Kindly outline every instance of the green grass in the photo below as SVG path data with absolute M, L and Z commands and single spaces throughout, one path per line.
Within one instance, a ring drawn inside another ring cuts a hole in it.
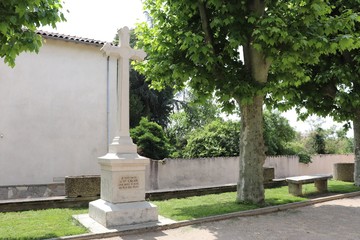
M 86 233 L 87 229 L 79 225 L 76 221 L 72 219 L 72 215 L 86 213 L 88 209 L 49 209 L 47 210 L 31 211 L 0 213 L 0 239 L 44 239 Z
M 72 215 L 87 213 L 88 209 L 51 209 L 47 210 L 17 212 L 5 213 L 0 213 L 0 239 L 42 239 L 86 233 L 87 229 L 78 225 L 76 221 L 72 219 Z M 159 214 L 177 221 L 186 220 L 228 213 L 253 209 L 263 207 L 253 204 L 235 203 L 236 195 L 235 191 L 230 193 L 214 194 L 203 196 L 178 199 L 172 199 L 164 201 L 151 201 L 158 206 Z M 297 197 L 289 194 L 287 186 L 279 188 L 267 189 L 265 191 L 266 205 L 268 206 L 303 201 L 312 198 L 322 196 L 317 193 L 313 184 L 308 184 L 303 186 L 304 197 Z M 336 181 L 329 181 L 329 186 L 328 188 L 330 193 L 342 193 L 360 191 L 360 188 L 355 186 L 351 183 Z
M 152 201 L 152 203 L 156 204 L 158 207 L 159 214 L 163 216 L 177 221 L 194 219 L 202 217 L 217 215 L 234 212 L 254 209 L 262 207 L 254 204 L 238 203 L 235 202 L 236 196 L 236 192 L 229 192 L 231 193 L 214 194 L 203 196 L 191 197 L 179 199 L 173 199 L 162 201 Z M 317 192 L 313 184 L 307 184 L 303 186 L 304 197 L 297 197 L 288 193 L 288 187 L 286 186 L 279 188 L 267 189 L 265 191 L 266 206 L 279 205 L 288 203 L 304 201 L 310 198 L 318 197 L 321 196 Z M 328 188 L 330 193 L 345 193 L 349 192 L 360 191 L 360 188 L 355 186 L 351 183 L 330 180 Z

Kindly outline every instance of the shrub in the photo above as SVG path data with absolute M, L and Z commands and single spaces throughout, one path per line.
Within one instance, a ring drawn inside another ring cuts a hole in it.
M 135 144 L 137 144 L 139 154 L 146 157 L 157 160 L 160 160 L 168 156 L 169 152 L 168 151 L 169 144 L 164 132 L 161 126 L 154 122 L 150 122 L 147 118 L 142 118 L 138 126 L 130 130 L 130 134 Z

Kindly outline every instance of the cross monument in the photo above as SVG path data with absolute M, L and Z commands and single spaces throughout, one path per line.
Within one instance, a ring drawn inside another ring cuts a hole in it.
M 116 58 L 118 62 L 117 114 L 116 129 L 115 137 L 109 147 L 108 153 L 104 156 L 99 158 L 99 162 L 101 169 L 101 199 L 89 203 L 89 216 L 104 226 L 108 227 L 126 225 L 150 222 L 157 222 L 158 215 L 156 206 L 150 203 L 145 201 L 145 168 L 149 163 L 149 159 L 138 155 L 136 146 L 131 139 L 129 131 L 129 60 L 143 61 L 146 55 L 145 51 L 132 49 L 129 42 L 130 38 L 129 27 L 124 27 L 118 31 L 119 41 L 119 46 L 114 46 L 107 42 L 101 50 L 108 56 Z

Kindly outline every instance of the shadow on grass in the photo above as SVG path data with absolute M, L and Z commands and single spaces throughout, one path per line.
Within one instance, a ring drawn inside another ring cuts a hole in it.
M 265 207 L 305 201 L 312 198 L 322 197 L 330 194 L 321 194 L 314 192 L 310 192 L 301 197 L 291 196 L 288 198 L 272 196 L 273 197 L 267 197 L 264 204 L 260 205 L 248 203 L 237 203 L 234 201 L 225 202 L 217 203 L 208 203 L 201 205 L 174 206 L 171 215 L 167 216 L 168 217 L 175 220 L 186 220 L 193 219 L 224 214 L 237 212 L 256 209 Z
M 259 207 L 258 206 L 254 204 L 241 204 L 235 202 L 235 201 L 233 202 L 223 203 L 217 204 L 219 203 L 209 204 L 203 205 L 189 206 L 174 207 L 174 210 L 171 216 L 168 216 L 172 219 L 180 220 L 193 219 L 204 217 L 212 216 L 235 212 L 255 209 Z
M 16 237 L 4 238 L 7 240 L 34 240 L 47 239 L 58 238 L 59 236 L 55 234 L 49 233 L 47 234 L 45 234 L 41 236 L 35 237 Z M 1 237 L 0 239 L 2 239 Z

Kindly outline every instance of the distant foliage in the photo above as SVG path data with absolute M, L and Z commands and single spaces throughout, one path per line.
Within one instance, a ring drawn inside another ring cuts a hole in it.
M 299 158 L 299 162 L 306 164 L 313 162 L 311 160 L 311 156 L 307 154 L 303 153 L 298 153 L 300 154 L 297 154 Z
M 171 146 L 170 153 L 171 151 L 171 157 L 177 158 L 184 157 L 184 150 L 188 142 L 191 133 L 196 130 L 202 128 L 216 119 L 220 119 L 219 114 L 220 114 L 219 107 L 212 99 L 207 99 L 202 101 L 199 101 L 198 97 L 193 94 L 191 90 L 188 89 L 186 92 L 182 93 L 183 100 L 179 100 L 181 108 L 176 112 L 172 113 L 169 118 L 170 121 L 165 130 L 166 134 L 169 139 Z
M 235 122 L 229 121 L 216 120 L 200 128 L 199 128 L 189 134 L 188 142 L 184 150 L 184 157 L 190 158 L 205 157 L 235 156 L 239 156 L 239 143 L 240 131 L 239 124 Z
M 328 129 L 324 129 L 320 127 L 316 126 L 313 130 L 307 133 L 297 133 L 294 141 L 288 142 L 289 149 L 295 154 L 300 156 L 300 154 L 308 155 L 321 154 L 348 154 L 354 152 L 354 147 L 353 138 L 346 137 L 347 129 L 337 129 L 336 127 L 332 127 Z
M 325 132 L 323 128 L 319 127 L 318 126 L 314 132 L 311 137 L 312 138 L 312 142 L 313 146 L 314 149 L 317 154 L 325 154 L 326 152 L 325 136 Z
M 150 88 L 148 82 L 146 82 L 145 77 L 136 71 L 132 69 L 130 73 L 130 127 L 134 127 L 138 126 L 140 121 L 142 117 L 146 117 L 151 121 L 155 122 L 164 127 L 169 123 L 169 116 L 173 110 L 176 101 L 174 98 L 173 90 L 169 87 L 164 88 L 161 92 Z
M 287 119 L 281 116 L 279 112 L 273 111 L 264 111 L 264 137 L 266 148 L 266 155 L 285 155 L 294 154 L 295 152 L 288 146 L 288 142 L 292 142 L 295 138 L 296 132 L 293 127 L 291 127 Z
M 169 150 L 169 144 L 164 132 L 161 126 L 154 122 L 151 122 L 145 118 L 142 118 L 138 126 L 130 130 L 131 136 L 135 144 L 137 144 L 138 149 L 138 153 L 143 156 L 156 160 L 160 160 L 167 157 L 169 153 L 168 148 Z

